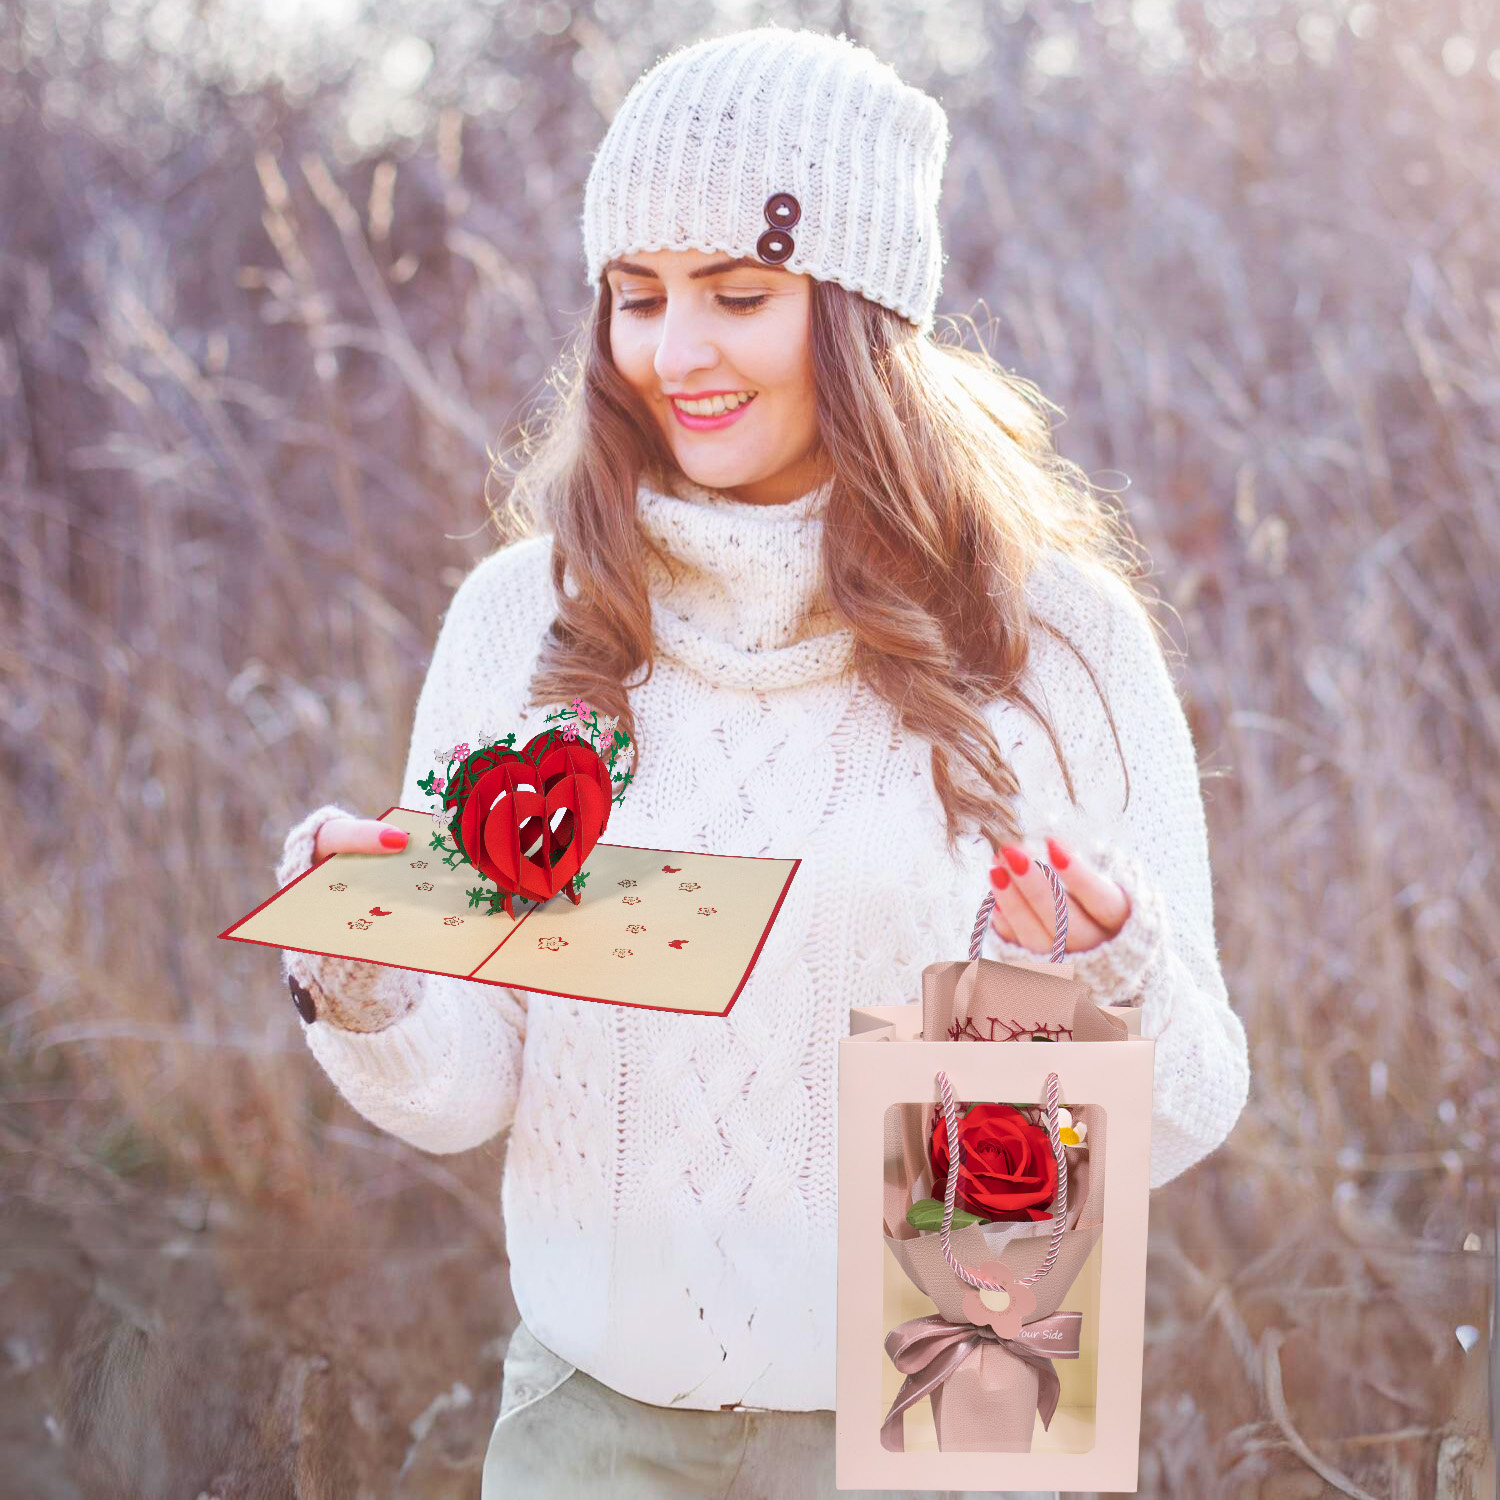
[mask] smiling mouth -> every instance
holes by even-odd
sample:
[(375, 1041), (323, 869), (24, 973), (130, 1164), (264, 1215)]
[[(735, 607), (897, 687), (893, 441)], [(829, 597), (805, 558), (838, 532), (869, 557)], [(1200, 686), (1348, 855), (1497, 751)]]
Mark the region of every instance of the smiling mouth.
[(669, 403), (680, 424), (693, 429), (711, 429), (731, 425), (755, 400), (759, 392), (751, 392), (736, 405), (725, 405), (719, 397), (699, 404), (706, 409), (695, 412), (686, 409), (677, 397), (669, 397)]
[[(688, 415), (704, 417), (722, 415), (748, 404), (758, 395), (758, 391), (748, 390), (724, 396), (698, 398), (673, 395), (669, 397), (674, 406)], [(695, 406), (698, 410), (689, 410)]]

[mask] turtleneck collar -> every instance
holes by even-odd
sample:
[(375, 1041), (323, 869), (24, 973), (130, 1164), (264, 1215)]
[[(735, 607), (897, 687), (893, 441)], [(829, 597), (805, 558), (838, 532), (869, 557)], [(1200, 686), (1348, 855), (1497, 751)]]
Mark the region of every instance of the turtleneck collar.
[(667, 493), (642, 478), (636, 499), (641, 528), (672, 560), (672, 575), (648, 556), (653, 625), (658, 650), (715, 683), (731, 687), (772, 689), (795, 686), (841, 674), (852, 660), (852, 631), (835, 626), (821, 596), (822, 513), (832, 480), (783, 505), (756, 505), (697, 485), (680, 476)]

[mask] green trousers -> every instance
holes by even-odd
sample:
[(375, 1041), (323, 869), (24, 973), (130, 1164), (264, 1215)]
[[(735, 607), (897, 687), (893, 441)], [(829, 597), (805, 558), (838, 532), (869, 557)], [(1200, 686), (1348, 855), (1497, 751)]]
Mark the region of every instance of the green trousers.
[(484, 1466), (481, 1500), (575, 1500), (582, 1495), (606, 1495), (616, 1500), (879, 1500), (1061, 1500), (1057, 1491), (859, 1491), (835, 1489), (834, 1412), (675, 1410), (635, 1401), (598, 1382), (541, 1345), (523, 1321), (515, 1330), (505, 1359), (500, 1414), (493, 1429)]

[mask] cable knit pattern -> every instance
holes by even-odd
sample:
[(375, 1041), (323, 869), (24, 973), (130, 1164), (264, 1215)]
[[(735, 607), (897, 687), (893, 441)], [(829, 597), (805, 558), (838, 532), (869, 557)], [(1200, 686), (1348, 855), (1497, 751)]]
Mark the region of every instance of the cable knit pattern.
[[(640, 524), (672, 557), (670, 570), (651, 564), (657, 671), (633, 692), (640, 772), (610, 820), (611, 842), (803, 861), (749, 981), (729, 1017), (703, 1017), (598, 1004), (426, 976), (420, 1000), (381, 1032), (359, 1033), (316, 1021), (307, 1039), (338, 1087), (369, 1119), (431, 1151), (455, 1151), (512, 1128), (502, 1192), (514, 1292), (522, 1316), (546, 1348), (629, 1397), (662, 1405), (711, 1410), (728, 1403), (793, 1410), (834, 1408), (838, 1044), (851, 1006), (919, 1002), (924, 966), (965, 952), (995, 853), (976, 832), (949, 855), (926, 742), (905, 733), (888, 704), (847, 671), (850, 641), (821, 601), (821, 489), (787, 506), (756, 507), (684, 483), (674, 495), (641, 488)], [(1216, 954), (1206, 834), (1189, 729), (1149, 623), (1126, 589), (1104, 585), (1054, 554), (1027, 583), (1035, 608), (1068, 632), (1102, 677), (1130, 766), (1130, 804), (1098, 697), (1070, 652), (1036, 631), (1028, 682), (1058, 727), (1080, 802), (1071, 807), (1044, 731), (1009, 702), (985, 709), (1023, 790), (1015, 811), (1031, 845), (1050, 833), (1095, 859), (1131, 893), (1132, 912), (1118, 934), (1094, 950), (1069, 955), (1100, 998), (1134, 1000), (1157, 1047), (1151, 1182), (1160, 1185), (1215, 1149), (1243, 1107), (1249, 1075), (1244, 1029), (1228, 1004)], [(427, 807), (415, 786), (437, 744), (472, 738), (492, 723), (527, 739), (553, 704), (520, 710), (552, 608), (548, 535), (511, 544), (474, 567), (451, 603), (418, 704), (402, 806)], [(389, 970), (389, 993), (373, 988), (399, 1014), (399, 971)], [(983, 952), (1004, 956), (992, 930)]]

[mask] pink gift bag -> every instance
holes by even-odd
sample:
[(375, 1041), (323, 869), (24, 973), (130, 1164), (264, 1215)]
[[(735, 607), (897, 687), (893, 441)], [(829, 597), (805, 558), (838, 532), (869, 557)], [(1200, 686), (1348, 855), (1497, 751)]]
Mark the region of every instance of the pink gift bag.
[(1137, 1487), (1154, 1043), (1140, 1036), (1137, 1009), (1097, 1005), (1065, 957), (1067, 901), (1052, 869), (1038, 862), (1052, 886), (1057, 917), (1052, 962), (994, 962), (977, 956), (993, 897), (981, 905), (967, 962), (939, 962), (924, 969), (921, 1004), (851, 1008), (850, 1034), (839, 1043), (838, 1252), (836, 1482), (840, 1488), (1135, 1491)]

